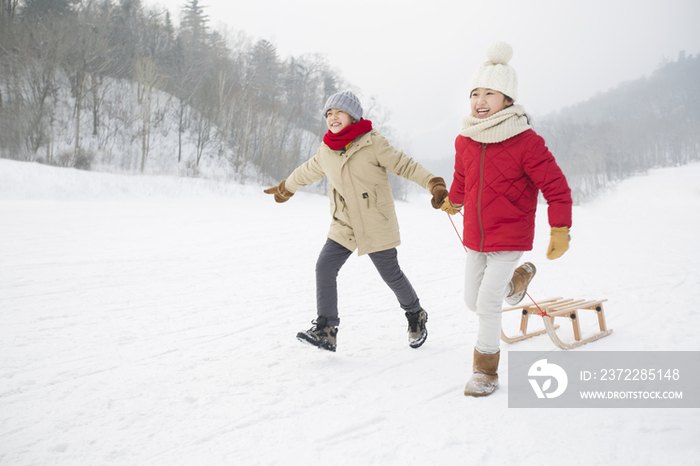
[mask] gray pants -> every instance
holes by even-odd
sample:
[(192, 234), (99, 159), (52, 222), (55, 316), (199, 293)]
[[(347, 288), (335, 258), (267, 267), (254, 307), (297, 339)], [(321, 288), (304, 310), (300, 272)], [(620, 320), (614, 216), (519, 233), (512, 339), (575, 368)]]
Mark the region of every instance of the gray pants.
[[(317, 314), (327, 318), (328, 325), (337, 326), (340, 321), (338, 315), (337, 277), (340, 270), (352, 252), (335, 241), (328, 239), (321, 251), (316, 266), (317, 300)], [(409, 281), (402, 271), (398, 263), (396, 247), (388, 250), (370, 253), (369, 256), (382, 278), (395, 294), (402, 309), (411, 313), (421, 309), (420, 303), (416, 293)]]

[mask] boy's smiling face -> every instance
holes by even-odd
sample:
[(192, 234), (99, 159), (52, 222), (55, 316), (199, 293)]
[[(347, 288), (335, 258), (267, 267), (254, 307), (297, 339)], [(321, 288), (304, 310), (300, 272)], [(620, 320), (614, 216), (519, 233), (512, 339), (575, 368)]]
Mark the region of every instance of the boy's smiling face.
[(339, 109), (333, 108), (327, 111), (326, 118), (328, 128), (332, 133), (336, 134), (344, 129), (348, 126), (356, 122), (350, 115)]
[(473, 116), (477, 118), (485, 118), (489, 117), (511, 105), (513, 102), (508, 100), (503, 93), (494, 90), (483, 88), (476, 88), (471, 93), (471, 111)]

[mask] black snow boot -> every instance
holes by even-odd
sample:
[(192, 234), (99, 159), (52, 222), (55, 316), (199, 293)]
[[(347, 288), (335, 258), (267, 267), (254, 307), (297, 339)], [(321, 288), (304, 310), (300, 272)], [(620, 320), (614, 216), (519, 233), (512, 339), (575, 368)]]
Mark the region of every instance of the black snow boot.
[(412, 348), (418, 348), (425, 342), (428, 333), (426, 327), (426, 323), (428, 319), (428, 315), (426, 311), (421, 308), (420, 311), (414, 312), (406, 312), (405, 315), (408, 321), (408, 332), (409, 346)]
[(326, 317), (318, 317), (316, 321), (312, 321), (313, 326), (309, 330), (297, 333), (297, 339), (302, 342), (310, 344), (324, 350), (335, 352), (336, 350), (336, 339), (338, 331), (338, 328), (334, 326), (328, 326)]

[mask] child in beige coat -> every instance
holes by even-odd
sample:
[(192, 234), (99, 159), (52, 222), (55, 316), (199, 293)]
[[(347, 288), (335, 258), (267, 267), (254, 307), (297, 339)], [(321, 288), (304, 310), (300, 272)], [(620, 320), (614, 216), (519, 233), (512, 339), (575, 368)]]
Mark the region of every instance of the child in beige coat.
[(276, 202), (287, 202), (298, 189), (327, 177), (330, 183), (330, 197), (332, 221), (327, 240), (320, 253), (316, 266), (317, 318), (310, 329), (296, 334), (299, 340), (325, 350), (335, 351), (339, 324), (337, 290), (337, 278), (339, 271), (351, 254), (357, 249), (359, 255), (369, 255), (382, 278), (395, 294), (408, 321), (409, 345), (413, 348), (419, 348), (427, 338), (426, 324), (428, 315), (421, 305), (415, 290), (399, 266), (396, 247), (400, 244), (399, 226), (387, 171), (412, 181), (429, 190), (433, 196), (432, 203), (434, 208), (439, 208), (447, 192), (444, 180), (435, 176), (405, 154), (392, 147), (380, 133), (372, 128), (371, 121), (362, 119), (363, 111), (360, 101), (351, 91), (335, 93), (329, 97), (323, 110), (328, 130), (316, 154), (298, 168), (277, 186), (264, 191), (269, 194), (273, 194)]

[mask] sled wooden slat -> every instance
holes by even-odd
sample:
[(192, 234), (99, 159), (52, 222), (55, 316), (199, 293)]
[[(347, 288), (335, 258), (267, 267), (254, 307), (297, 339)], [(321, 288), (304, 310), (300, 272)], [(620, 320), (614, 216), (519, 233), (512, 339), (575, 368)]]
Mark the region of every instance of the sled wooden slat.
[[(514, 306), (505, 308), (503, 308), (501, 312), (505, 312), (513, 310), (524, 309), (531, 307), (537, 307), (533, 304), (522, 304)], [(558, 297), (553, 298), (549, 298), (545, 300), (537, 301), (540, 307), (549, 303), (555, 302), (559, 302), (565, 298)]]
[[(501, 329), (501, 336), (502, 340), (508, 343), (512, 343), (547, 333), (547, 328), (529, 333), (527, 330), (529, 316), (533, 314), (539, 314), (539, 311), (534, 304), (525, 304), (502, 309), (502, 312), (517, 310), (520, 310), (522, 314), (520, 324), (520, 335), (510, 337), (504, 333), (503, 329)], [(538, 303), (540, 307), (545, 306), (549, 303), (559, 302), (564, 298), (556, 297), (544, 300)], [(556, 329), (560, 326), (556, 325)]]
[[(604, 313), (603, 304), (608, 299), (596, 300), (575, 299), (558, 297), (548, 299), (538, 302), (539, 308), (534, 304), (525, 304), (502, 309), (502, 313), (519, 309), (522, 314), (520, 324), (520, 335), (512, 337), (507, 336), (501, 328), (501, 338), (508, 343), (512, 343), (547, 333), (554, 344), (561, 349), (571, 349), (607, 336), (612, 333), (612, 329), (608, 329)], [(580, 315), (581, 310), (592, 310), (596, 312), (600, 332), (583, 339), (580, 323)], [(561, 340), (556, 331), (560, 326), (554, 323), (556, 317), (565, 317), (571, 320), (575, 342), (567, 343)], [(542, 316), (546, 329), (528, 333), (527, 329), (528, 319), (533, 313)]]
[(591, 301), (579, 300), (567, 304), (563, 306), (553, 306), (549, 308), (548, 314), (552, 316), (556, 316), (565, 314), (569, 312), (581, 309), (589, 309), (589, 307), (600, 302), (601, 301)]

